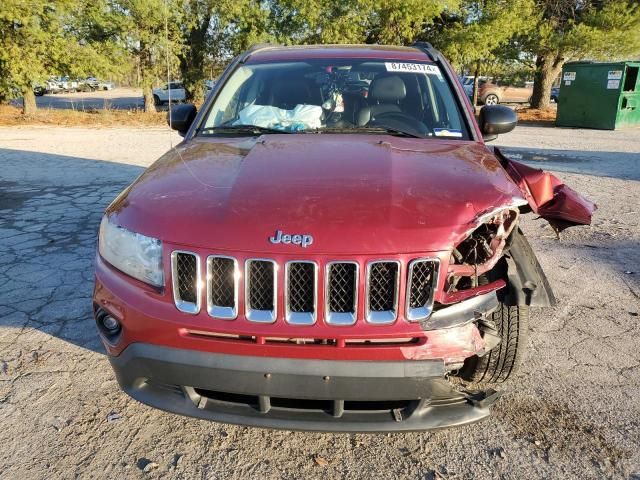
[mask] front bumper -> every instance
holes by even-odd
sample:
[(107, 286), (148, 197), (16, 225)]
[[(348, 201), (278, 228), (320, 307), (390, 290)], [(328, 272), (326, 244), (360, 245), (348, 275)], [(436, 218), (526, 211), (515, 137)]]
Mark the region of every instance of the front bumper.
[(458, 392), (444, 379), (445, 367), (442, 360), (398, 361), (346, 361), (270, 358), (204, 352), (137, 343), (129, 345), (119, 356), (109, 356), (120, 385), (125, 392), (142, 403), (171, 412), (226, 423), (295, 430), (375, 432), (425, 430), (469, 424), (487, 417), (498, 395), (495, 391), (473, 393)]

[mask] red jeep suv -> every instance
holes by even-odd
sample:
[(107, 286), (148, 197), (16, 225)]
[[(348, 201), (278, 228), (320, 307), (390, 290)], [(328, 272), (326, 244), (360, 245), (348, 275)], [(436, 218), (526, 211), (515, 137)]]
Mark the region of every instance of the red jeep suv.
[(170, 124), (185, 140), (159, 159), (109, 205), (100, 227), (93, 303), (97, 327), (122, 390), (141, 402), (167, 411), (228, 423), (302, 430), (357, 431), (419, 430), (465, 424), (485, 418), (498, 395), (490, 385), (505, 380), (515, 371), (524, 350), (529, 306), (549, 306), (555, 299), (533, 252), (517, 225), (520, 214), (533, 211), (559, 229), (589, 223), (594, 206), (549, 174), (512, 161), (483, 143), (515, 127), (515, 112), (501, 105), (484, 106), (478, 121), (451, 66), (427, 43), (410, 47), (354, 46), (254, 47), (232, 61), (198, 113), (193, 105), (176, 105), (169, 115)]

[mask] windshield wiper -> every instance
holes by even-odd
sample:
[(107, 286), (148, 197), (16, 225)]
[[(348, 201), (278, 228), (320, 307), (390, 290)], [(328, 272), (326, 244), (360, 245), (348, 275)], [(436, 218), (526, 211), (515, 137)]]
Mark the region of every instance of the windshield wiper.
[(389, 127), (376, 125), (377, 126), (347, 127), (330, 127), (304, 131), (307, 133), (383, 133), (400, 136), (416, 138), (426, 138), (425, 136), (412, 132)]
[(264, 127), (253, 125), (224, 125), (222, 126), (202, 128), (198, 133), (214, 133), (237, 134), (257, 136), (263, 134), (287, 134), (292, 133), (287, 131), (273, 128)]

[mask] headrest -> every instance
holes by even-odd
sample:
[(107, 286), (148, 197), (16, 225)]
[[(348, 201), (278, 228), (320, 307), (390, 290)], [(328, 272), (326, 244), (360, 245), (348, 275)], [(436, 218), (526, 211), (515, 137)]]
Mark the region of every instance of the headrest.
[(404, 99), (406, 95), (406, 87), (402, 79), (396, 75), (385, 76), (376, 76), (371, 83), (370, 89), (368, 97), (371, 99), (384, 102), (395, 102)]

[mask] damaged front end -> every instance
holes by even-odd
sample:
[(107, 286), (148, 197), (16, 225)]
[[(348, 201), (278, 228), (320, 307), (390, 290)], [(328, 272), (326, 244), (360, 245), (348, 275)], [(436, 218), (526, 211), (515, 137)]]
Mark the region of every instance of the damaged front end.
[[(517, 370), (526, 342), (521, 341), (528, 330), (529, 306), (544, 307), (555, 305), (556, 299), (534, 252), (518, 225), (520, 214), (535, 212), (550, 223), (556, 232), (575, 225), (589, 225), (596, 206), (575, 192), (550, 173), (528, 167), (508, 159), (496, 149), (496, 154), (501, 164), (522, 192), (523, 197), (508, 205), (483, 212), (474, 219), (469, 228), (453, 246), (446, 266), (443, 290), (434, 307), (434, 313), (425, 325), (426, 329), (449, 329), (467, 325), (477, 328), (478, 337), (475, 344), (483, 346), (475, 354), (465, 359), (463, 364), (450, 364), (446, 367), (464, 380), (476, 384), (495, 383), (504, 381)], [(463, 313), (455, 316), (454, 311)]]
[(596, 205), (583, 197), (548, 172), (532, 168), (509, 159), (496, 148), (495, 153), (502, 166), (520, 189), (526, 202), (481, 213), (473, 222), (473, 227), (452, 250), (445, 283), (445, 291), (440, 301), (441, 305), (451, 305), (472, 297), (498, 291), (501, 303), (513, 306), (551, 306), (555, 304), (555, 297), (532, 248), (517, 225), (520, 214), (534, 212), (549, 222), (557, 233), (573, 225), (589, 225)]

